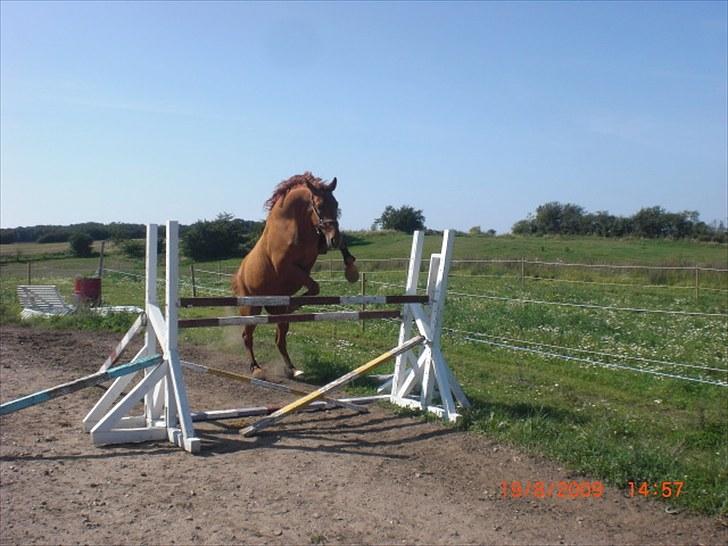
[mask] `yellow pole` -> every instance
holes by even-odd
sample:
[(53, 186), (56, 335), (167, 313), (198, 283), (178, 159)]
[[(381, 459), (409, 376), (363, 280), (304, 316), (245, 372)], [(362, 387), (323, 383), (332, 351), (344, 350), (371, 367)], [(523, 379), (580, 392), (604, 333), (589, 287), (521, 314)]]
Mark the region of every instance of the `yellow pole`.
[(395, 357), (413, 348), (424, 341), (424, 337), (416, 336), (393, 349), (383, 354), (328, 384), (289, 404), (267, 417), (260, 419), (240, 432), (245, 436), (250, 436), (280, 421), (288, 415), (304, 408), (333, 390), (366, 373)]

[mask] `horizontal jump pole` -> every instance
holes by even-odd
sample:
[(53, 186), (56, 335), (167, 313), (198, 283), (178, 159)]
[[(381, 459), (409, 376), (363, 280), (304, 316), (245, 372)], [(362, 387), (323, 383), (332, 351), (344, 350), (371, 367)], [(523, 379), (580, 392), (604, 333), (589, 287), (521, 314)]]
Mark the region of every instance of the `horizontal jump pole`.
[[(269, 405), (263, 406), (217, 410), (193, 411), (191, 415), (193, 422), (199, 422), (225, 420), (269, 415), (283, 407), (279, 405)], [(390, 395), (372, 395), (370, 396), (354, 397), (339, 399), (335, 399), (339, 402), (358, 404), (369, 404), (375, 402), (390, 400)], [(340, 406), (333, 403), (325, 401), (314, 401), (301, 411), (311, 411), (311, 412), (334, 409)]]
[[(203, 422), (218, 421), (270, 415), (272, 413), (283, 407), (279, 405), (271, 405), (267, 406), (262, 406), (221, 410), (191, 411), (192, 422)], [(309, 411), (314, 412), (334, 409), (341, 406), (325, 401), (317, 401), (308, 406), (304, 411)]]
[(393, 349), (362, 365), (352, 371), (307, 395), (285, 406), (272, 414), (257, 421), (240, 432), (245, 436), (250, 436), (278, 422), (287, 416), (306, 407), (329, 392), (353, 380), (393, 358), (417, 346), (426, 339), (422, 336), (416, 336)]
[(391, 318), (400, 318), (401, 310), (374, 310), (372, 311), (352, 311), (309, 313), (301, 313), (269, 315), (231, 316), (225, 317), (181, 319), (177, 321), (179, 329), (188, 328), (213, 327), (219, 326), (250, 325), (323, 321), (349, 321)]
[(104, 382), (125, 375), (160, 364), (163, 360), (162, 355), (155, 355), (134, 362), (121, 365), (80, 378), (73, 381), (34, 393), (0, 405), (0, 415), (4, 415), (54, 399)]
[[(312, 391), (304, 389), (267, 381), (250, 376), (217, 368), (207, 366), (183, 360), (181, 363), (183, 367), (191, 370), (216, 376), (240, 382), (248, 383), (252, 385), (270, 390), (274, 390), (293, 394), (306, 395)], [(336, 406), (348, 408), (360, 413), (367, 413), (368, 409), (362, 406), (352, 403), (328, 397), (323, 397), (327, 402)]]
[(190, 297), (180, 298), (180, 307), (186, 308), (197, 307), (216, 307), (245, 306), (260, 307), (316, 305), (368, 305), (416, 303), (425, 304), (429, 303), (429, 297), (425, 295), (353, 295), (349, 296), (249, 296), (227, 297)]

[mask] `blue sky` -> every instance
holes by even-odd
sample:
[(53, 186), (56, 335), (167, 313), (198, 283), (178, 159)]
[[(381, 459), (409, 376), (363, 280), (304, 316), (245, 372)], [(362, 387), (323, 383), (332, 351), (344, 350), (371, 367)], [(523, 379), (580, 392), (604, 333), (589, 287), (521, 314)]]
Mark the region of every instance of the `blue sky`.
[(728, 3), (551, 3), (178, 3), (2, 2), (0, 9), (0, 223), (3, 227), (88, 221), (162, 222), (170, 217), (188, 223), (226, 211), (247, 219), (263, 219), (263, 203), (278, 181), (307, 169), (324, 178), (338, 177), (343, 227), (367, 229), (386, 206), (407, 204), (423, 210), (429, 227), (466, 229), (477, 225), (503, 232), (544, 202), (556, 200), (628, 216), (644, 206), (660, 205), (670, 210), (698, 210), (705, 221), (725, 220), (727, 213)]

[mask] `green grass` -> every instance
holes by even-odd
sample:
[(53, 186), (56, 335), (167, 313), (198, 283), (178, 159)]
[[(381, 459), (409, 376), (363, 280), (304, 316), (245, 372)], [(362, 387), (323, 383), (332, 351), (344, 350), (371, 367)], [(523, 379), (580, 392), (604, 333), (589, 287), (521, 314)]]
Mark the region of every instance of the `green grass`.
[[(701, 274), (699, 295), (694, 291), (694, 270), (674, 272), (531, 267), (522, 281), (520, 265), (457, 265), (453, 271), (445, 319), (444, 354), (473, 404), (459, 426), (557, 461), (576, 471), (625, 489), (628, 481), (685, 481), (683, 495), (669, 502), (707, 514), (728, 514), (728, 388), (676, 380), (602, 366), (609, 363), (711, 380), (728, 380), (726, 373), (636, 360), (632, 357), (726, 369), (728, 365), (728, 329), (725, 318), (588, 309), (457, 296), (461, 293), (555, 302), (710, 313), (728, 313), (728, 274)], [(675, 241), (608, 240), (588, 238), (457, 237), (455, 244), (455, 258), (527, 258), (547, 261), (728, 267), (727, 246)], [(363, 332), (359, 324), (339, 323), (297, 324), (292, 327), (289, 346), (295, 362), (306, 370), (308, 378), (323, 384), (395, 345), (397, 327), (393, 322), (368, 322)], [(402, 293), (404, 264), (368, 264), (365, 260), (407, 256), (412, 239), (398, 234), (356, 234), (359, 243), (351, 248), (368, 274), (367, 293)], [(206, 345), (243, 362), (239, 328), (189, 330), (182, 333), (180, 342)], [(109, 275), (104, 280), (104, 300), (114, 304), (141, 304), (143, 284), (126, 276)], [(360, 287), (342, 282), (338, 267), (331, 270), (327, 259), (340, 257), (327, 255), (317, 274), (324, 294), (358, 293)], [(198, 270), (234, 272), (239, 259), (197, 265), (197, 283), (226, 291), (230, 279)], [(256, 335), (256, 354), (261, 362), (279, 361), (272, 328), (259, 328)], [(17, 278), (0, 275), (0, 321), (13, 320), (12, 294)], [(591, 364), (492, 346), (484, 340), (593, 360)], [(235, 313), (233, 309), (184, 310), (184, 316), (211, 316)], [(72, 277), (55, 279), (67, 295), (72, 290)], [(439, 237), (428, 237), (425, 254), (437, 250)], [(142, 272), (142, 264), (121, 263), (120, 268)], [(470, 336), (480, 341), (468, 341), (462, 332), (477, 332), (488, 336)], [(180, 268), (189, 282), (188, 261)], [(191, 287), (183, 282), (183, 292), (189, 296)], [(602, 352), (608, 355), (587, 354), (584, 350)], [(368, 387), (364, 380), (356, 390)]]

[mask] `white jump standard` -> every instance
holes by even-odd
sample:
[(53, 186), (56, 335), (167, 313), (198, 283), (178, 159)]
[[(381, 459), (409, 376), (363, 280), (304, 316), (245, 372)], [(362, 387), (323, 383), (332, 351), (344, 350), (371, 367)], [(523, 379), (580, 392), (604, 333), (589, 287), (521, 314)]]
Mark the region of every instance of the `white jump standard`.
[[(166, 439), (192, 453), (200, 451), (200, 440), (195, 433), (193, 421), (269, 414), (273, 409), (265, 406), (227, 410), (190, 411), (182, 368), (193, 368), (197, 371), (255, 384), (248, 376), (182, 362), (179, 355), (178, 332), (180, 328), (329, 320), (361, 320), (383, 318), (400, 318), (399, 340), (396, 347), (326, 386), (311, 392), (247, 428), (246, 434), (254, 433), (288, 415), (305, 407), (318, 408), (338, 405), (361, 410), (359, 404), (377, 400), (386, 400), (396, 405), (428, 411), (450, 421), (459, 418), (457, 406), (468, 407), (469, 402), (445, 361), (440, 346), (440, 334), (454, 237), (450, 231), (445, 231), (440, 253), (431, 255), (426, 295), (416, 294), (424, 240), (423, 232), (416, 232), (413, 239), (405, 294), (396, 296), (256, 296), (221, 298), (179, 298), (178, 223), (170, 220), (166, 226), (166, 234), (165, 313), (159, 308), (157, 296), (157, 225), (147, 225), (145, 312), (141, 321), (137, 321), (101, 368), (107, 368), (121, 353), (136, 332), (145, 331), (144, 345), (131, 362), (151, 357), (162, 349), (163, 361), (153, 369), (145, 369), (143, 377), (137, 372), (118, 377), (84, 419), (84, 426), (96, 445), (127, 443)], [(399, 309), (305, 313), (185, 319), (178, 320), (178, 307), (225, 306), (298, 307), (304, 305), (334, 305), (382, 304), (399, 305)], [(385, 387), (390, 392), (374, 396), (330, 400), (324, 396), (346, 382), (367, 372), (396, 355), (396, 362), (393, 377)], [(143, 414), (131, 415), (132, 410), (139, 402), (143, 402)], [(120, 397), (129, 386), (128, 394)], [(136, 376), (139, 382), (131, 386)]]

